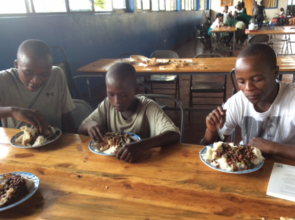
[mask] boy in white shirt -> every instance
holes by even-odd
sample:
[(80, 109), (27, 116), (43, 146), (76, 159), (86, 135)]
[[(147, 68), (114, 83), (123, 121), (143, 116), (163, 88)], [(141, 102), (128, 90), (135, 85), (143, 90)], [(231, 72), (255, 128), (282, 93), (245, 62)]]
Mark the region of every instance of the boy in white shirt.
[(235, 69), (236, 77), (240, 91), (229, 99), (226, 103), (223, 110), (220, 106), (210, 113), (206, 118), (207, 129), (204, 137), (200, 143), (206, 145), (218, 140), (218, 134), (217, 130), (219, 126), (223, 129), (221, 131), (225, 136), (225, 142), (238, 124), (241, 127), (242, 133), (243, 144), (259, 148), (264, 153), (269, 154), (273, 154), (290, 159), (295, 160), (295, 85), (276, 81), (280, 69), (277, 65), (275, 52), (269, 46), (261, 44), (253, 44), (245, 48), (239, 55), (237, 59)]

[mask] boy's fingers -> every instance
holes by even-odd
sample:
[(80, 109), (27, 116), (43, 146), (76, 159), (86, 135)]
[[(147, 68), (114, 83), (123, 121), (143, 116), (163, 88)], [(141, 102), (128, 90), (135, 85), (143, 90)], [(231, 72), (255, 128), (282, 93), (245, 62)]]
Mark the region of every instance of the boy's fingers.
[(125, 160), (128, 155), (128, 153), (127, 149), (123, 147), (124, 149), (122, 155), (120, 157), (121, 160)]
[(116, 155), (117, 159), (120, 159), (121, 155), (124, 150), (124, 147), (122, 147), (117, 153)]
[(127, 153), (127, 155), (124, 160), (127, 162), (133, 161), (132, 160), (132, 158), (131, 153)]

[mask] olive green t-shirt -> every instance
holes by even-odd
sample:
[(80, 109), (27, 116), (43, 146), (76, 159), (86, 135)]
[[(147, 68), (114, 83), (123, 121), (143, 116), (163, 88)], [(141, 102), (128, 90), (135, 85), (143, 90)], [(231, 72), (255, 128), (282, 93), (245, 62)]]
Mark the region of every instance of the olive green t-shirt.
[(147, 98), (143, 96), (137, 96), (138, 100), (139, 100), (136, 111), (134, 113), (129, 119), (125, 120), (120, 112), (113, 108), (108, 98), (106, 98), (103, 102), (99, 104), (98, 108), (82, 122), (82, 124), (91, 121), (96, 121), (100, 125), (105, 126), (106, 130), (110, 132), (122, 131), (135, 133), (135, 134), (139, 135), (142, 139), (156, 136), (162, 133), (168, 131), (173, 131), (179, 133), (179, 130), (170, 119), (159, 106), (159, 105), (152, 100)]
[[(64, 74), (62, 70), (58, 67), (53, 67), (50, 77), (46, 84), (37, 91), (29, 91), (22, 83), (19, 78), (18, 73), (16, 68), (12, 68), (4, 71), (0, 71), (0, 107), (13, 106), (32, 109), (40, 111), (47, 120), (49, 125), (60, 128), (61, 130), (61, 115), (68, 112), (72, 111), (75, 107), (69, 92)], [(10, 128), (19, 128), (24, 125), (26, 125), (26, 123), (17, 120), (14, 118), (11, 117), (7, 118), (2, 118), (2, 126)]]

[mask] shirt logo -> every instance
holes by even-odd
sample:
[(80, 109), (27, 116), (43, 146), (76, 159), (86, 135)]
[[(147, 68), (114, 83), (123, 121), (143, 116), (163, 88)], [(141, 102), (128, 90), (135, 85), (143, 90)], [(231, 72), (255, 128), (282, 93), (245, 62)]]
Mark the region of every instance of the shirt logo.
[(46, 95), (47, 93), (47, 97), (55, 95), (54, 94), (52, 91), (51, 93), (47, 92)]

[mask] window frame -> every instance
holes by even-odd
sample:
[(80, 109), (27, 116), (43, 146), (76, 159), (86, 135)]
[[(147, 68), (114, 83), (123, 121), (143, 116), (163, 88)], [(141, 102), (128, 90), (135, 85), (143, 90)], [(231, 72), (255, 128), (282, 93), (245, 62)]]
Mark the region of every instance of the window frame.
[[(274, 7), (267, 7), (269, 8), (265, 7), (266, 11), (268, 9), (277, 9), (278, 8), (278, 4), (279, 0), (276, 0), (276, 6)], [(288, 5), (288, 2), (287, 3)], [(263, 4), (264, 4), (264, 3), (263, 2)]]
[[(168, 0), (163, 0), (164, 2), (164, 8), (166, 9), (160, 9), (160, 2), (161, 0), (156, 1), (158, 2), (158, 6), (159, 10), (152, 10), (152, 5), (153, 7), (152, 0), (149, 0), (150, 5), (150, 9), (143, 9), (143, 1), (145, 0), (140, 0), (141, 2), (141, 8), (138, 8), (136, 4), (136, 7), (138, 11), (147, 12), (147, 11), (152, 12), (173, 12), (178, 11), (177, 9), (177, 5), (178, 1), (179, 1), (181, 0), (176, 0), (175, 9), (173, 10), (165, 10), (167, 9), (166, 6), (166, 1), (170, 1)], [(137, 0), (133, 0), (135, 1)]]
[(66, 11), (67, 12), (36, 12), (35, 9), (33, 0), (22, 0), (25, 2), (26, 12), (27, 13), (16, 13), (4, 14), (0, 14), (0, 17), (19, 16), (30, 16), (49, 15), (54, 15), (73, 14), (81, 14), (79, 13), (86, 14), (101, 14), (120, 13), (129, 12), (134, 10), (131, 8), (129, 0), (125, 0), (126, 4), (126, 9), (117, 9), (113, 8), (113, 0), (111, 1), (112, 7), (112, 11), (95, 11), (95, 7), (94, 2), (96, 0), (90, 0), (91, 2), (92, 8), (91, 6), (91, 11), (71, 11), (70, 7), (70, 3), (69, 0), (62, 0), (65, 1)]

